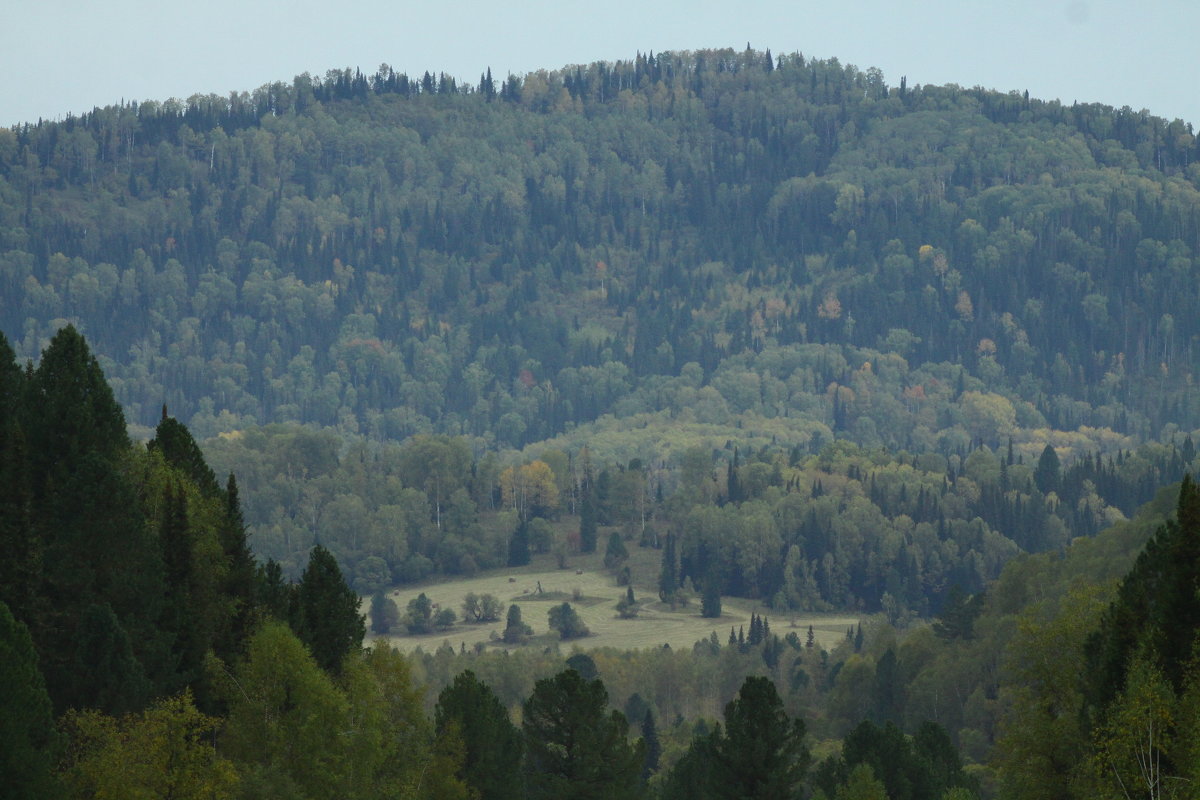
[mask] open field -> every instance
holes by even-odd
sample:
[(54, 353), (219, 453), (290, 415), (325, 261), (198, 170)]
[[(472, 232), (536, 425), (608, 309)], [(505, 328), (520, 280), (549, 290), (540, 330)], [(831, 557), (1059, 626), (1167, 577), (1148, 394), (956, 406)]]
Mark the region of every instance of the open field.
[(540, 560), (520, 570), (496, 571), (474, 578), (405, 587), (388, 592), (403, 614), (409, 601), (422, 592), (442, 608), (452, 608), (460, 619), (450, 630), (421, 636), (395, 635), (380, 638), (368, 633), (368, 639), (385, 639), (400, 650), (435, 649), (447, 642), (456, 649), (464, 645), (469, 649), (480, 643), (493, 647), (506, 647), (497, 640), (504, 630), (504, 615), (495, 623), (470, 624), (462, 621), (462, 599), (469, 593), (495, 595), (506, 607), (513, 602), (521, 607), (523, 620), (535, 630), (530, 646), (545, 646), (558, 641), (557, 633), (548, 628), (547, 612), (565, 600), (571, 603), (590, 630), (591, 636), (562, 643), (586, 649), (606, 647), (633, 649), (659, 647), (668, 643), (673, 649), (690, 648), (698, 640), (715, 632), (723, 645), (727, 641), (731, 627), (748, 626), (752, 612), (766, 615), (774, 633), (783, 636), (794, 629), (803, 640), (811, 623), (818, 643), (830, 649), (843, 638), (848, 627), (857, 623), (859, 617), (835, 614), (812, 614), (778, 615), (750, 600), (723, 597), (723, 616), (717, 620), (700, 617), (698, 600), (675, 610), (660, 602), (652, 588), (635, 580), (636, 599), (643, 604), (637, 619), (619, 619), (615, 606), (626, 592), (602, 566), (599, 558), (576, 557), (568, 569), (556, 569), (550, 560)]

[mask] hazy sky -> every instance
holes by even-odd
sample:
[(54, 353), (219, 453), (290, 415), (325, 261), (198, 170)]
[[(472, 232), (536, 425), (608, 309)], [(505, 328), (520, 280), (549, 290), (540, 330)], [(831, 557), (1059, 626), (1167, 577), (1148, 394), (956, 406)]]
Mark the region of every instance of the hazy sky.
[(792, 52), (882, 69), (889, 84), (944, 83), (1028, 91), (1035, 97), (1125, 105), (1200, 125), (1200, 103), (1195, 58), (1200, 15), (1199, 0), (852, 0), (730, 1), (628, 0), (516, 0), (511, 2), (368, 0), (341, 3), (293, 0), (0, 0), (0, 126), (78, 113), (125, 99), (144, 100), (251, 89), (307, 71), (320, 76), (329, 68), (349, 66), (372, 72), (383, 61), (407, 73), (442, 72), (474, 82), (489, 65), (496, 76), (570, 64), (631, 58), (638, 52), (732, 46)]

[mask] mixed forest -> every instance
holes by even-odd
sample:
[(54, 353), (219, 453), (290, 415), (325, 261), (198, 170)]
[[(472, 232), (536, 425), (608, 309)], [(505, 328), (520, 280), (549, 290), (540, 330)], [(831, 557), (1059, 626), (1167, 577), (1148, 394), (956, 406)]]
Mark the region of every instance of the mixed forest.
[[(1200, 148), (1190, 126), (1133, 111), (952, 86), (889, 86), (877, 70), (749, 49), (667, 53), (468, 83), (443, 75), (337, 70), (243, 93), (103, 107), (78, 117), (0, 129), (0, 545), (0, 644), (3, 765), (26, 796), (328, 797), (892, 798), (1196, 796), (1200, 707), (1197, 655), (1200, 507), (1194, 434), (1200, 433), (1195, 273), (1200, 253)], [(649, 601), (730, 629), (685, 649), (590, 650), (570, 597), (541, 613), (488, 595), (451, 610), (422, 599), (398, 609), (388, 591), (539, 564), (602, 563), (631, 618)], [(829, 611), (859, 617), (836, 648), (822, 646), (793, 619)], [(447, 632), (447, 644), (405, 656), (365, 635)], [(504, 636), (470, 650), (451, 646), (455, 624), (495, 622)], [(750, 623), (722, 616), (721, 597), (753, 601)]]

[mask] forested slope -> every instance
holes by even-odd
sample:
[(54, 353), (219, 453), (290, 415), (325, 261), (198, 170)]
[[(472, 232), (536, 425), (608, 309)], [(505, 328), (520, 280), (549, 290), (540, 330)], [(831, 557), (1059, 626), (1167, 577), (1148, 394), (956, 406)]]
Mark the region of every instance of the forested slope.
[[(153, 425), (163, 400), (201, 436), (280, 420), (332, 425), (379, 439), (425, 431), (468, 435), (480, 447), (521, 447), (611, 413), (618, 421), (649, 414), (813, 446), (839, 435), (865, 444), (953, 452), (975, 438), (996, 446), (1011, 434), (1043, 444), (1050, 430), (1083, 431), (1088, 447), (1112, 446), (1105, 429), (1143, 439), (1172, 424), (1195, 428), (1195, 262), (1200, 235), (1198, 144), (1185, 126), (1126, 109), (1074, 106), (957, 86), (889, 87), (878, 72), (790, 55), (726, 50), (659, 54), (464, 85), (443, 76), (335, 71), (241, 94), (109, 107), (76, 118), (0, 131), (0, 323), (22, 356), (35, 356), (62, 320), (74, 320), (90, 338), (134, 424)], [(626, 444), (616, 458), (663, 456)]]

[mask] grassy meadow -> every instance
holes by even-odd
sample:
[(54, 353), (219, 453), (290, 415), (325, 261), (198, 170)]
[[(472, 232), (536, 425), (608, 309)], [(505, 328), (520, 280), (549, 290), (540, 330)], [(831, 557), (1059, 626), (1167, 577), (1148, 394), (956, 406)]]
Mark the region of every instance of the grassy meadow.
[[(655, 587), (660, 551), (629, 546), (635, 598), (641, 608), (636, 619), (620, 619), (615, 605), (626, 595), (626, 587), (617, 585), (614, 575), (604, 568), (601, 554), (573, 555), (564, 569), (549, 555), (535, 556), (529, 566), (492, 571), (472, 577), (409, 585), (388, 591), (403, 616), (408, 603), (422, 592), (440, 608), (453, 608), (459, 620), (451, 629), (425, 635), (368, 635), (368, 640), (386, 640), (401, 651), (433, 650), (448, 642), (452, 647), (472, 649), (481, 643), (488, 648), (508, 648), (501, 640), (508, 606), (516, 602), (521, 608), (523, 621), (533, 628), (533, 638), (525, 646), (547, 646), (561, 641), (557, 633), (549, 628), (547, 614), (552, 607), (566, 601), (576, 609), (591, 635), (564, 643), (584, 649), (604, 648), (633, 649), (660, 647), (691, 648), (696, 641), (715, 632), (723, 645), (727, 641), (731, 627), (748, 626), (752, 612), (766, 616), (773, 632), (782, 637), (794, 630), (803, 640), (812, 624), (817, 642), (830, 650), (844, 637), (848, 627), (858, 623), (859, 617), (842, 614), (775, 613), (750, 600), (728, 597), (722, 599), (722, 615), (718, 620), (701, 617), (699, 597), (674, 609), (659, 601)], [(505, 607), (499, 622), (469, 623), (463, 620), (462, 602), (468, 593), (495, 595)], [(369, 610), (369, 598), (364, 598), (363, 613)]]

